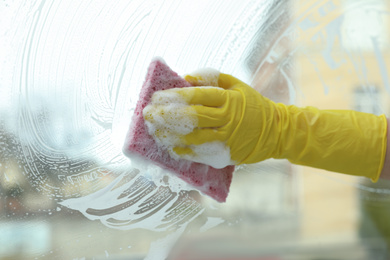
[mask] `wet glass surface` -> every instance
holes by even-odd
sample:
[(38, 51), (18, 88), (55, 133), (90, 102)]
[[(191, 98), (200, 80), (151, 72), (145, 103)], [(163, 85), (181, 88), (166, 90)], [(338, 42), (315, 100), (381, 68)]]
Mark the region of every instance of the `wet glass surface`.
[(358, 178), (292, 165), (285, 161), (272, 160), (238, 168), (234, 174), (231, 190), (226, 203), (220, 204), (192, 189), (176, 178), (137, 168), (122, 153), (122, 146), (149, 63), (156, 56), (162, 57), (170, 67), (181, 75), (203, 67), (211, 67), (238, 77), (274, 101), (301, 106), (311, 105), (324, 109), (353, 109), (376, 114), (389, 113), (389, 2), (382, 0), (275, 1), (185, 1), (1, 1), (0, 10), (0, 259), (167, 259), (354, 259), (387, 259), (389, 238), (389, 183), (382, 181), (376, 184)]

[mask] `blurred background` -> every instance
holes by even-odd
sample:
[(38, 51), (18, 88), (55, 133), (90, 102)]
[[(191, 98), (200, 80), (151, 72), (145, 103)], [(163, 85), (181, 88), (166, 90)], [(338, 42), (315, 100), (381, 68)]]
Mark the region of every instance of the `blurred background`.
[(0, 6), (0, 259), (166, 259), (259, 260), (300, 259), (304, 260), (337, 259), (389, 259), (390, 227), (390, 183), (382, 180), (375, 184), (368, 180), (294, 165), (282, 160), (272, 160), (236, 168), (227, 202), (219, 204), (186, 186), (183, 182), (152, 167), (147, 170), (138, 169), (121, 151), (132, 113), (150, 61), (156, 56), (162, 57), (170, 67), (181, 75), (202, 67), (212, 67), (240, 78), (274, 101), (301, 106), (315, 106), (322, 109), (350, 109), (377, 114), (388, 114), (390, 92), (389, 67), (390, 3), (384, 0), (348, 0), (180, 1), (176, 0), (156, 1), (5, 1)]

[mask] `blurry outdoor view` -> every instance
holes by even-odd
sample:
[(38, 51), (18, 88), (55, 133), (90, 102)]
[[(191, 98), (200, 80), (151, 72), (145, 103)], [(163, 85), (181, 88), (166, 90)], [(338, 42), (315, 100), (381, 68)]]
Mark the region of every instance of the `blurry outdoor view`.
[(390, 2), (385, 0), (226, 0), (220, 1), (192, 0), (48, 1), (3, 0), (0, 6), (0, 259), (94, 259), (249, 260), (390, 259), (390, 182), (381, 180), (377, 183), (359, 178), (293, 165), (285, 161), (272, 160), (236, 168), (227, 203), (218, 203), (190, 188), (174, 177), (138, 169), (122, 153), (122, 146), (149, 62), (156, 56), (162, 57), (170, 67), (181, 75), (203, 67), (211, 67), (238, 77), (274, 101), (301, 106), (315, 106), (322, 109), (351, 109), (377, 114), (390, 114)]

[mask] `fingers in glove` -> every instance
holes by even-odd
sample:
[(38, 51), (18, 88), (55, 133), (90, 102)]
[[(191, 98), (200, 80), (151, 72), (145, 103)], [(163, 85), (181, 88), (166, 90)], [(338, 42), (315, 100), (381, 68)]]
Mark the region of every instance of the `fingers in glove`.
[(226, 137), (222, 131), (218, 129), (208, 128), (196, 128), (190, 133), (186, 135), (181, 138), (181, 142), (185, 145), (198, 145), (211, 142), (220, 141), (224, 142), (226, 141)]
[[(178, 95), (182, 97), (182, 100), (186, 102), (191, 105), (201, 105), (211, 107), (220, 107), (224, 105), (228, 97), (228, 93), (224, 90), (220, 88), (216, 87), (189, 87), (185, 88), (176, 88), (163, 91), (166, 93), (170, 93), (171, 96)], [(160, 94), (156, 92), (156, 95), (165, 94), (160, 92)]]

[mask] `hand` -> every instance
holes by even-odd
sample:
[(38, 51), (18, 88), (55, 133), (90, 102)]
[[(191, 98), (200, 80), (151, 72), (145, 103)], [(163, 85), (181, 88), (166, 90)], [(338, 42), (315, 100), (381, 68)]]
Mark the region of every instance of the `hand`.
[(275, 116), (278, 112), (274, 103), (261, 95), (255, 90), (243, 82), (229, 75), (212, 70), (207, 72), (195, 73), (184, 78), (194, 86), (207, 85), (211, 87), (197, 87), (165, 90), (154, 94), (150, 105), (144, 109), (144, 116), (151, 134), (159, 144), (169, 150), (174, 157), (179, 156), (189, 160), (207, 164), (217, 168), (222, 168), (228, 165), (256, 162), (276, 156), (274, 153), (278, 144), (277, 132), (271, 130), (277, 121)]

